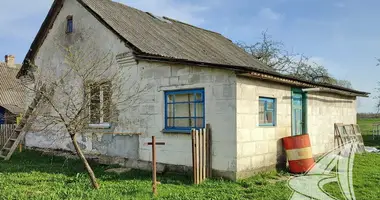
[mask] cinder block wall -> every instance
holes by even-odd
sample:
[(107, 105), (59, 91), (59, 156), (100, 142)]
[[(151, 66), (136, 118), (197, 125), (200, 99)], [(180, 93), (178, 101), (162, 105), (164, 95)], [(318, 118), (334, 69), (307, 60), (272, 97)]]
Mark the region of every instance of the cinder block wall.
[(186, 133), (165, 133), (161, 131), (164, 129), (164, 116), (165, 111), (164, 96), (164, 91), (187, 89), (194, 89), (203, 88), (205, 93), (205, 115), (206, 123), (211, 125), (213, 134), (212, 155), (213, 169), (220, 173), (220, 175), (234, 179), (236, 170), (236, 75), (231, 71), (201, 67), (168, 64), (153, 62), (149, 62), (139, 61), (138, 66), (121, 66), (123, 70), (134, 71), (133, 77), (139, 77), (141, 85), (148, 85), (146, 95), (141, 96), (141, 101), (138, 106), (132, 107), (127, 111), (123, 112), (120, 117), (124, 121), (131, 121), (139, 119), (139, 123), (130, 124), (129, 131), (137, 131), (142, 133), (139, 140), (139, 156), (140, 160), (151, 161), (151, 147), (143, 144), (151, 140), (151, 136), (156, 136), (157, 140), (166, 142), (166, 145), (157, 147), (157, 162), (177, 165), (192, 166), (191, 135)]
[(318, 92), (319, 93), (308, 93), (308, 132), (310, 136), (313, 154), (317, 155), (325, 153), (334, 148), (334, 123), (355, 124), (357, 123), (356, 118), (357, 111), (356, 110), (356, 97), (349, 97), (335, 94), (331, 94)]
[[(285, 159), (283, 151), (281, 138), (291, 135), (291, 88), (292, 87), (266, 81), (238, 77), (237, 82), (237, 178), (242, 178), (247, 177), (258, 171), (267, 170), (268, 166), (272, 168), (278, 163), (284, 163)], [(259, 127), (259, 97), (266, 97), (275, 98), (277, 103), (277, 122), (275, 127)]]
[[(291, 135), (291, 87), (286, 85), (261, 80), (238, 77), (237, 82), (237, 178), (243, 178), (251, 175), (256, 172), (271, 169), (277, 165), (283, 167), (286, 161), (286, 157), (283, 148), (281, 138)], [(333, 94), (321, 93), (307, 93), (307, 118), (308, 128), (307, 132), (310, 136), (313, 155), (318, 155), (325, 153), (334, 148), (334, 123), (356, 124), (356, 98)], [(258, 122), (259, 118), (258, 114), (259, 110), (259, 96), (265, 97), (276, 98), (277, 104), (276, 126), (272, 127), (260, 127)]]

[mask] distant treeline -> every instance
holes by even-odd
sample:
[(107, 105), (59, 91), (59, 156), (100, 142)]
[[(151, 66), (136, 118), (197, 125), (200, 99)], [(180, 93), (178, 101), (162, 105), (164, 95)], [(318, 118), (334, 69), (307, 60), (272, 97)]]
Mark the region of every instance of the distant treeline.
[(358, 113), (357, 116), (357, 118), (380, 118), (380, 113)]

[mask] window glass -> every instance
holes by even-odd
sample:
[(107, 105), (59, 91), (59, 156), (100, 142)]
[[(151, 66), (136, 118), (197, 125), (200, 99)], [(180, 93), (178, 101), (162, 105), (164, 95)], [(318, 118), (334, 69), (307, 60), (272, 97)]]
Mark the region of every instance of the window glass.
[(72, 33), (73, 31), (73, 17), (72, 16), (68, 16), (67, 18), (67, 22), (66, 33)]
[(194, 128), (204, 128), (205, 124), (204, 103), (204, 89), (195, 89), (193, 90), (187, 90), (169, 91), (165, 92), (165, 110), (166, 108), (165, 115), (165, 129), (176, 130), (190, 130)]
[(274, 126), (275, 124), (276, 107), (275, 102), (276, 102), (275, 99), (271, 98), (261, 97), (259, 99), (259, 125), (262, 126)]
[(101, 123), (110, 122), (111, 120), (111, 110), (112, 94), (111, 83), (109, 82), (103, 82), (101, 83), (93, 83), (88, 85), (89, 97), (89, 102), (90, 106), (89, 107), (90, 123), (93, 124), (97, 124)]

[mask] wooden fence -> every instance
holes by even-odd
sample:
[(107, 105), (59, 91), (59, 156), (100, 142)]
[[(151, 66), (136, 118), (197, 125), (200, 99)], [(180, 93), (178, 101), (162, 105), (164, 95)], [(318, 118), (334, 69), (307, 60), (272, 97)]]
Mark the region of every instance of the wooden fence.
[(212, 175), (212, 157), (211, 159), (212, 151), (212, 146), (211, 129), (209, 124), (207, 124), (206, 128), (197, 130), (192, 130), (192, 151), (193, 173), (193, 178), (194, 184), (199, 184), (205, 180), (206, 178), (210, 178)]
[(17, 125), (15, 124), (0, 124), (0, 148), (2, 148), (5, 144), (7, 141), (11, 136), (14, 130), (15, 130)]

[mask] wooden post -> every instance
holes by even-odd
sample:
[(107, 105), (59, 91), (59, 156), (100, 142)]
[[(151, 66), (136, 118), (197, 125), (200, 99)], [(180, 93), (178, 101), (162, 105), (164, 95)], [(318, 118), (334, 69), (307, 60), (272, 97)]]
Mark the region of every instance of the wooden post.
[(146, 143), (144, 144), (147, 145), (151, 145), (152, 147), (152, 189), (153, 195), (156, 195), (157, 193), (157, 184), (156, 169), (157, 171), (156, 162), (156, 145), (165, 145), (165, 142), (156, 142), (156, 140), (155, 136), (152, 136), (152, 142)]
[(152, 136), (152, 185), (153, 183), (152, 188), (153, 195), (156, 195), (157, 194), (157, 190), (156, 175), (156, 141), (155, 136)]
[(203, 133), (201, 128), (199, 131), (199, 144), (198, 142), (199, 146), (199, 175), (200, 183), (203, 182), (203, 164), (204, 166), (203, 159), (203, 154), (202, 149), (203, 151), (203, 146), (202, 141), (203, 141), (202, 137), (203, 139)]
[(193, 183), (196, 184), (197, 184), (196, 179), (197, 181), (196, 176), (196, 164), (197, 166), (196, 159), (196, 149), (195, 138), (196, 140), (195, 134), (195, 130), (193, 129), (191, 133), (192, 135), (192, 154), (193, 170)]
[(211, 178), (212, 176), (212, 133), (210, 124), (207, 124), (206, 127), (206, 131), (208, 139), (207, 140), (208, 147), (207, 151), (209, 152), (207, 152), (208, 168), (207, 166), (208, 176), (206, 177)]
[(203, 134), (202, 135), (202, 144), (203, 142), (202, 148), (203, 146), (202, 152), (203, 156), (202, 154), (203, 164), (202, 169), (203, 173), (202, 171), (203, 176), (202, 178), (203, 180), (206, 179), (206, 167), (207, 163), (206, 162), (207, 158), (206, 160), (207, 155), (206, 146), (206, 129), (204, 129), (206, 128), (202, 129)]
[(196, 164), (197, 162), (196, 169), (196, 174), (197, 172), (196, 177), (197, 179), (196, 184), (199, 184), (200, 182), (200, 178), (199, 174), (200, 176), (199, 165), (200, 162), (199, 157), (199, 132), (200, 131), (196, 130)]

